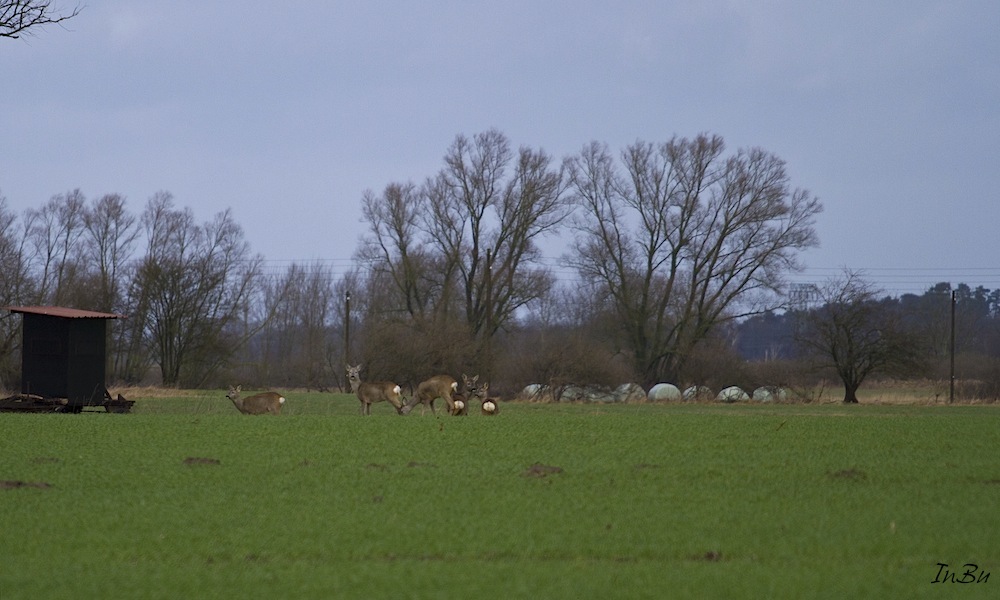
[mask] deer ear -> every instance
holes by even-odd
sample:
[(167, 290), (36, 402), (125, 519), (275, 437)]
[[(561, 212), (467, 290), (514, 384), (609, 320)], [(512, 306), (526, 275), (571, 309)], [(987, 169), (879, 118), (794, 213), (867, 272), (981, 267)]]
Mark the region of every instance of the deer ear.
[(236, 391), (239, 392), (241, 391), (241, 385), (239, 385), (236, 387)]

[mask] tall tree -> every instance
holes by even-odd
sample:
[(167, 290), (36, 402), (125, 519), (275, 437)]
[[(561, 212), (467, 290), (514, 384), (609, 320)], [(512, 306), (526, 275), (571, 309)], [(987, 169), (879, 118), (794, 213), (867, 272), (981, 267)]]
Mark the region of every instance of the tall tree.
[(325, 388), (339, 375), (342, 368), (332, 371), (329, 357), (330, 331), (334, 302), (333, 273), (329, 266), (318, 262), (304, 265), (292, 263), (283, 274), (268, 278), (264, 285), (257, 318), (265, 325), (256, 337), (255, 352), (258, 358), (251, 362), (255, 367), (255, 372), (247, 375), (261, 384), (299, 385), (320, 389)]
[(445, 167), (425, 187), (431, 210), (424, 213), (428, 241), (437, 251), (445, 266), (457, 268), (464, 315), (470, 330), (479, 337), (489, 338), (521, 307), (547, 293), (553, 284), (551, 274), (541, 265), (540, 238), (555, 231), (569, 213), (564, 167), (543, 151), (522, 147), (513, 153), (507, 136), (496, 130), (489, 130), (470, 139), (459, 135), (445, 156)]
[[(136, 271), (132, 262), (135, 249), (141, 233), (136, 216), (128, 211), (124, 197), (118, 194), (107, 194), (93, 201), (84, 215), (84, 225), (87, 231), (83, 246), (93, 282), (91, 296), (87, 302), (88, 308), (105, 312), (128, 313), (127, 292), (130, 278)], [(139, 323), (133, 323), (134, 319), (114, 319), (110, 325), (110, 370), (113, 375), (128, 380), (126, 365), (137, 358), (142, 350), (138, 344), (141, 340)], [(128, 339), (130, 334), (136, 335), (134, 342)]]
[(54, 196), (40, 209), (28, 209), (27, 219), (30, 224), (29, 235), (34, 248), (34, 258), (40, 271), (39, 288), (39, 302), (61, 305), (74, 293), (74, 285), (83, 278), (88, 266), (85, 262), (81, 239), (85, 231), (84, 222), (87, 209), (85, 195), (77, 189), (67, 193)]
[(379, 196), (369, 191), (364, 192), (362, 201), (363, 219), (368, 222), (369, 233), (362, 240), (357, 256), (369, 266), (373, 280), (392, 291), (385, 295), (393, 307), (400, 306), (408, 317), (422, 322), (433, 305), (432, 295), (440, 295), (440, 288), (446, 281), (432, 271), (429, 251), (425, 246), (420, 227), (421, 212), (426, 205), (419, 189), (413, 184), (390, 183)]
[(726, 158), (722, 137), (701, 135), (693, 139), (675, 138), (663, 144), (638, 142), (624, 149), (617, 163), (605, 144), (591, 143), (572, 161), (571, 176), (579, 213), (574, 225), (578, 233), (569, 264), (575, 267), (593, 294), (608, 297), (620, 324), (621, 344), (630, 356), (637, 374), (647, 382), (682, 379), (685, 361), (718, 324), (778, 307), (784, 273), (798, 268), (796, 253), (815, 244), (814, 219), (822, 205), (806, 191), (792, 188), (783, 160), (760, 149), (741, 150)]
[(369, 230), (357, 254), (369, 267), (370, 296), (367, 305), (399, 322), (402, 314), (418, 334), (435, 336), (445, 344), (455, 342), (454, 336), (444, 340), (440, 334), (446, 322), (453, 334), (459, 324), (466, 334), (483, 345), (524, 305), (547, 294), (554, 278), (542, 264), (538, 242), (542, 236), (554, 232), (568, 213), (564, 168), (543, 151), (523, 147), (514, 152), (507, 137), (495, 129), (468, 138), (459, 134), (444, 156), (444, 167), (420, 187), (410, 184), (389, 184), (381, 195), (367, 193), (363, 200), (364, 214)]
[(835, 369), (845, 388), (844, 404), (858, 403), (857, 390), (871, 374), (908, 375), (923, 367), (925, 353), (917, 335), (906, 328), (894, 301), (883, 296), (882, 292), (856, 272), (846, 271), (842, 277), (832, 279), (821, 288), (821, 307), (800, 313), (795, 338), (807, 352)]
[(142, 218), (148, 243), (147, 251), (134, 280), (139, 291), (137, 306), (142, 308), (146, 332), (165, 385), (198, 385), (226, 362), (250, 334), (241, 327), (241, 317), (258, 281), (261, 259), (251, 255), (241, 227), (234, 220), (229, 209), (217, 214), (214, 219), (198, 226), (190, 209), (176, 210), (170, 193), (159, 193), (150, 199)]
[(106, 194), (93, 202), (90, 208), (84, 213), (84, 224), (87, 234), (85, 244), (86, 256), (88, 261), (96, 271), (98, 287), (93, 309), (101, 311), (112, 311), (121, 310), (123, 280), (127, 266), (132, 257), (141, 232), (135, 215), (128, 212), (125, 198), (118, 194)]
[[(36, 296), (35, 287), (35, 280), (32, 275), (26, 231), (18, 221), (17, 215), (9, 209), (6, 198), (0, 193), (0, 306), (13, 306), (33, 303)], [(15, 352), (20, 340), (20, 319), (7, 311), (0, 311), (0, 390), (6, 389), (6, 384), (20, 375), (19, 353)]]

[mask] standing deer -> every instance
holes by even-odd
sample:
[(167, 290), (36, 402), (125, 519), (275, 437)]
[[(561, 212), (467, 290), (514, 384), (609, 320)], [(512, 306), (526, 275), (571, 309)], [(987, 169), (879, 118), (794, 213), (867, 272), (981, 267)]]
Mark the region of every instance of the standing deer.
[(433, 414), (437, 414), (433, 402), (438, 398), (443, 398), (447, 404), (448, 413), (454, 413), (454, 402), (451, 396), (458, 390), (458, 384), (455, 379), (447, 375), (437, 375), (418, 384), (417, 392), (401, 410), (401, 414), (408, 414), (417, 403), (422, 404), (422, 414), (426, 411), (426, 406), (430, 406)]
[(227, 396), (241, 413), (255, 415), (268, 413), (276, 415), (280, 415), (281, 409), (286, 399), (276, 392), (267, 392), (261, 393), (245, 398), (241, 398), (241, 386), (234, 387), (230, 386)]
[(376, 402), (387, 401), (392, 404), (399, 414), (406, 414), (402, 412), (403, 406), (401, 390), (400, 386), (392, 382), (362, 382), (360, 376), (361, 364), (354, 367), (347, 364), (346, 368), (349, 382), (352, 390), (357, 396), (361, 404), (361, 415), (370, 415), (371, 404)]
[(474, 376), (470, 379), (467, 375), (463, 374), (462, 377), (465, 393), (471, 396), (476, 396), (477, 384), (479, 376), (478, 374)]
[(479, 376), (475, 375), (470, 379), (467, 375), (463, 374), (462, 376), (464, 392), (457, 392), (452, 396), (453, 402), (453, 408), (451, 412), (452, 416), (468, 416), (468, 404), (471, 399), (478, 396), (477, 383)]
[(499, 397), (488, 397), (489, 383), (484, 383), (476, 389), (475, 395), (481, 399), (481, 414), (488, 416), (493, 416), (497, 414), (499, 410)]

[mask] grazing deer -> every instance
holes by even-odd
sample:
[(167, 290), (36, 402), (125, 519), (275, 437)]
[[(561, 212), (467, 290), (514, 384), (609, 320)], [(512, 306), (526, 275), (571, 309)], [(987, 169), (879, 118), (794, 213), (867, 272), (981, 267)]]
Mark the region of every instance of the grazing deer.
[(468, 416), (468, 401), (465, 395), (457, 392), (452, 395), (453, 407), (451, 410), (451, 416)]
[(376, 402), (387, 401), (392, 404), (399, 414), (406, 414), (401, 412), (403, 406), (401, 390), (400, 386), (392, 382), (362, 382), (360, 376), (361, 364), (354, 367), (346, 366), (348, 378), (352, 391), (356, 394), (361, 404), (361, 415), (370, 415), (371, 404)]
[(488, 416), (493, 416), (497, 414), (499, 410), (499, 397), (488, 397), (489, 383), (484, 383), (476, 389), (475, 395), (481, 399), (481, 414)]
[(265, 392), (250, 396), (246, 398), (241, 398), (241, 386), (234, 387), (230, 386), (227, 396), (241, 413), (254, 415), (270, 413), (276, 415), (280, 415), (281, 409), (286, 399), (281, 395), (275, 392)]
[(401, 410), (401, 414), (408, 414), (417, 403), (422, 404), (422, 414), (426, 411), (426, 406), (430, 406), (433, 414), (437, 414), (433, 402), (438, 398), (443, 398), (447, 405), (448, 412), (453, 414), (454, 408), (453, 394), (458, 390), (458, 384), (455, 379), (447, 375), (437, 375), (418, 384), (417, 392)]

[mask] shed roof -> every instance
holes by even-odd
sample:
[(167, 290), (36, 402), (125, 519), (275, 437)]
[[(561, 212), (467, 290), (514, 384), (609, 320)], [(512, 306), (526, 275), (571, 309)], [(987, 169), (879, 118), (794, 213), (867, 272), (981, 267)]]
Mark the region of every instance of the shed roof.
[(4, 308), (14, 313), (36, 314), (66, 318), (81, 319), (112, 319), (125, 318), (125, 315), (99, 312), (54, 306), (9, 306)]

